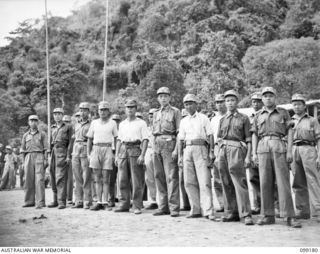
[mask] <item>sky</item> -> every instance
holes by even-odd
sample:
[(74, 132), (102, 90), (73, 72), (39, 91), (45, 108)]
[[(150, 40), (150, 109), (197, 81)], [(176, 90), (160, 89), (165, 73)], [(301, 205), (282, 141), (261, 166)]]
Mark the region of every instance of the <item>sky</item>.
[[(9, 36), (9, 32), (14, 30), (18, 27), (19, 23), (27, 19), (33, 19), (40, 18), (44, 15), (45, 9), (45, 0), (0, 0), (0, 46), (5, 46), (10, 42), (5, 39), (5, 37)], [(80, 6), (90, 1), (91, 0), (47, 0), (47, 4), (48, 12), (51, 12), (52, 15), (65, 17), (71, 14), (71, 10), (76, 9)]]

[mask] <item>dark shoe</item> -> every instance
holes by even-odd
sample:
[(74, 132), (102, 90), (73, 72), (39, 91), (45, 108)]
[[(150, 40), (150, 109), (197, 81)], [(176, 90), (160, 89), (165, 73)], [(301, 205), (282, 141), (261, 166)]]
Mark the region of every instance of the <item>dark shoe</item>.
[(91, 211), (97, 211), (103, 209), (103, 206), (101, 204), (97, 203), (92, 206), (90, 208)]
[(120, 208), (116, 209), (115, 208), (114, 212), (129, 212), (129, 209), (125, 209)]
[(58, 203), (57, 202), (53, 202), (49, 204), (48, 207), (49, 208), (53, 208), (58, 207)]
[(300, 214), (296, 216), (296, 219), (302, 219), (306, 220), (310, 219), (310, 214)]
[(254, 225), (254, 223), (251, 216), (246, 216), (244, 219), (244, 224), (247, 225)]
[(148, 205), (144, 208), (147, 210), (153, 210), (158, 209), (158, 207), (157, 203), (152, 203)]
[(219, 209), (214, 210), (217, 212), (224, 212), (224, 208), (223, 207)]
[(182, 211), (190, 211), (191, 209), (191, 207), (190, 206), (186, 206), (181, 209), (179, 210)]
[(230, 215), (226, 216), (223, 216), (221, 219), (222, 222), (236, 222), (240, 221), (240, 217), (237, 215)]
[(172, 211), (174, 212), (171, 212), (170, 216), (173, 217), (179, 217), (179, 212)]
[(70, 208), (83, 208), (83, 204), (82, 203), (79, 203), (74, 205)]
[(62, 204), (58, 206), (58, 209), (65, 209), (66, 207), (66, 205)]
[(153, 212), (153, 216), (157, 216), (168, 215), (171, 213), (169, 212), (158, 211), (154, 213)]
[(200, 214), (190, 214), (185, 217), (187, 218), (200, 218), (203, 216)]
[(253, 215), (259, 215), (261, 210), (259, 209), (261, 208), (254, 208), (254, 210), (253, 208), (251, 212), (252, 214)]
[(68, 204), (73, 204), (72, 200), (68, 200), (67, 203)]
[(265, 216), (259, 219), (258, 220), (256, 224), (259, 225), (268, 225), (275, 224), (275, 217), (273, 216)]
[(302, 228), (302, 227), (301, 223), (296, 220), (295, 218), (289, 217), (287, 219), (287, 225), (293, 228)]
[(25, 204), (21, 207), (25, 208), (30, 207), (34, 207), (36, 205), (34, 204)]

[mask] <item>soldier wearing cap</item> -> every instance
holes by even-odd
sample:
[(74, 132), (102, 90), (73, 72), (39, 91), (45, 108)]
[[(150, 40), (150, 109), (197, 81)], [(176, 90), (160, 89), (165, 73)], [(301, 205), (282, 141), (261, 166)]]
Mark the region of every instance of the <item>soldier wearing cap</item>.
[(71, 208), (82, 208), (89, 209), (92, 202), (91, 185), (92, 173), (89, 167), (89, 163), (87, 155), (87, 134), (89, 130), (90, 124), (89, 117), (90, 109), (90, 105), (86, 102), (82, 102), (79, 106), (81, 118), (80, 122), (75, 124), (74, 131), (74, 139), (72, 159), (72, 170), (74, 175), (75, 181), (75, 205)]
[[(220, 120), (226, 113), (225, 101), (224, 96), (223, 94), (217, 94), (215, 97), (215, 104), (217, 111), (211, 120), (211, 126), (213, 131), (213, 135), (215, 143), (215, 148), (214, 153), (216, 158), (218, 154), (218, 145), (217, 141), (218, 141), (217, 137)], [(216, 159), (212, 166), (213, 183), (212, 183), (215, 195), (216, 195), (220, 208), (215, 210), (217, 211), (215, 212), (223, 212), (224, 210), (223, 190), (222, 185), (221, 179), (218, 168), (217, 164), (217, 160)]]
[[(253, 150), (253, 154), (252, 158), (254, 162), (259, 165), (259, 169), (261, 192), (261, 215), (264, 216), (257, 221), (258, 225), (275, 224), (274, 197), (274, 183), (276, 179), (278, 189), (280, 212), (280, 217), (287, 217), (287, 226), (300, 227), (302, 225), (295, 221), (295, 213), (291, 194), (288, 163), (292, 163), (292, 135), (291, 120), (289, 114), (286, 110), (276, 106), (276, 92), (274, 88), (270, 87), (265, 87), (262, 91), (262, 99), (264, 106), (255, 116), (252, 128)], [(286, 135), (288, 142), (287, 149), (283, 139)]]
[(27, 132), (23, 135), (21, 145), (21, 152), (23, 159), (25, 179), (24, 189), (25, 191), (24, 203), (23, 207), (28, 207), (35, 206), (39, 208), (45, 207), (45, 166), (47, 159), (47, 155), (48, 145), (47, 141), (46, 134), (38, 129), (38, 124), (39, 120), (37, 115), (30, 115), (28, 123), (30, 128)]
[(17, 161), (17, 165), (16, 169), (13, 173), (14, 175), (12, 177), (12, 181), (13, 179), (12, 184), (13, 188), (17, 187), (16, 186), (16, 176), (18, 171), (20, 175), (22, 165), (23, 163), (20, 155), (20, 151), (19, 148), (13, 148), (13, 153), (16, 157)]
[(143, 119), (143, 116), (141, 112), (136, 112), (136, 117), (141, 118), (139, 119)]
[(0, 190), (2, 190), (6, 188), (10, 190), (12, 187), (12, 181), (13, 173), (11, 172), (15, 172), (15, 171), (17, 167), (17, 159), (15, 155), (13, 154), (13, 150), (11, 146), (7, 144), (6, 149), (6, 154), (4, 159), (5, 163), (2, 177), (2, 181), (0, 186)]
[[(90, 210), (95, 211), (108, 207), (108, 211), (112, 209), (108, 205), (108, 194), (109, 189), (110, 181), (113, 169), (113, 161), (112, 144), (116, 142), (116, 139), (118, 135), (117, 125), (115, 121), (111, 119), (111, 115), (110, 108), (108, 103), (104, 101), (99, 103), (98, 111), (100, 118), (92, 121), (89, 130), (87, 134), (88, 139), (87, 146), (87, 154), (89, 158), (89, 167), (93, 169), (96, 187), (98, 202), (91, 207)], [(104, 200), (102, 200), (102, 196), (104, 196)]]
[(81, 121), (81, 113), (79, 110), (78, 113), (77, 111), (75, 115), (76, 121), (76, 123), (80, 123)]
[(149, 205), (145, 207), (148, 210), (157, 209), (158, 207), (156, 199), (157, 194), (155, 178), (154, 164), (153, 161), (153, 138), (152, 131), (153, 113), (154, 113), (156, 109), (150, 109), (149, 111), (148, 118), (149, 122), (148, 129), (148, 141), (149, 139), (147, 150), (145, 156), (145, 160), (146, 170), (145, 179), (148, 190), (150, 201)]
[(159, 197), (159, 210), (152, 215), (156, 216), (169, 214), (173, 217), (179, 216), (180, 203), (179, 190), (179, 171), (177, 163), (178, 154), (177, 147), (176, 137), (178, 133), (181, 118), (181, 114), (179, 110), (169, 104), (171, 97), (169, 88), (165, 87), (162, 87), (157, 90), (158, 101), (161, 107), (154, 112), (153, 119), (153, 135), (155, 136), (154, 141), (154, 161), (156, 184)]
[(51, 184), (53, 192), (53, 202), (47, 206), (50, 208), (58, 207), (58, 209), (62, 209), (66, 208), (67, 188), (67, 176), (69, 167), (71, 162), (72, 144), (72, 137), (73, 133), (72, 126), (68, 124), (65, 124), (62, 120), (64, 112), (63, 108), (55, 108), (53, 111), (53, 116), (56, 123), (51, 126), (50, 149), (51, 154), (50, 165), (50, 170)]
[[(249, 169), (249, 180), (252, 186), (253, 190), (253, 205), (252, 214), (260, 214), (261, 203), (260, 188), (259, 174), (259, 170), (258, 166), (252, 163), (248, 169)], [(255, 92), (251, 97), (251, 103), (253, 111), (249, 118), (251, 126), (252, 126), (254, 119), (254, 118), (257, 113), (263, 106), (261, 93)]]
[(133, 210), (135, 215), (141, 214), (141, 210), (143, 206), (144, 176), (144, 172), (143, 167), (145, 154), (147, 149), (148, 141), (148, 132), (147, 125), (145, 121), (136, 117), (135, 115), (137, 108), (137, 104), (135, 100), (128, 100), (125, 105), (127, 118), (119, 124), (119, 134), (116, 149), (116, 160), (119, 170), (120, 192), (120, 205), (114, 212), (128, 212), (130, 205), (130, 177), (132, 184), (132, 192)]
[(221, 118), (219, 126), (217, 138), (218, 138), (219, 149), (217, 158), (218, 162), (217, 163), (221, 178), (225, 197), (224, 202), (224, 208), (225, 216), (221, 218), (223, 222), (239, 221), (240, 218), (244, 218), (244, 225), (252, 225), (254, 224), (251, 217), (251, 212), (248, 188), (245, 168), (249, 166), (251, 161), (251, 146), (250, 123), (248, 116), (239, 112), (237, 108), (239, 97), (238, 93), (233, 90), (228, 90), (224, 95), (227, 111), (227, 113)]
[(71, 124), (71, 116), (67, 115), (64, 115), (62, 121), (67, 124)]
[(306, 112), (306, 99), (300, 94), (294, 94), (292, 98), (293, 109), (295, 114), (292, 117), (293, 125), (293, 161), (291, 165), (293, 176), (293, 189), (295, 193), (295, 201), (297, 218), (308, 219), (310, 218), (310, 214), (320, 222), (320, 177), (319, 173), (320, 167), (320, 126), (318, 121)]
[[(188, 112), (188, 115), (181, 120), (178, 137), (179, 143), (179, 150), (180, 158), (183, 158), (183, 167), (185, 187), (189, 198), (191, 209), (187, 218), (196, 218), (204, 216), (206, 219), (215, 220), (214, 214), (210, 171), (208, 170), (209, 160), (214, 160), (214, 156), (213, 147), (214, 147), (213, 134), (210, 123), (210, 121), (207, 116), (196, 111), (198, 104), (196, 96), (192, 94), (186, 94), (183, 100), (185, 108)], [(185, 144), (185, 150), (183, 148)], [(208, 149), (210, 152), (208, 155)]]
[[(186, 191), (184, 180), (183, 165), (183, 156), (181, 159), (181, 155), (179, 154), (178, 153), (179, 157), (178, 161), (179, 171), (179, 182), (180, 192), (182, 203), (182, 208), (180, 208), (180, 211), (189, 211), (191, 210), (190, 203), (188, 195)], [(181, 115), (182, 119), (188, 115), (188, 112), (184, 107), (181, 111)], [(183, 155), (183, 153), (181, 154)]]

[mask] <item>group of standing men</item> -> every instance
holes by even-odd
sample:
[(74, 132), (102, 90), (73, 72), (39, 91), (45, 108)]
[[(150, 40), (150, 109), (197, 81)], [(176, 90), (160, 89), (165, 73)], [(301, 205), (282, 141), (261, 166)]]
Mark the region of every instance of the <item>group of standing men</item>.
[[(296, 95), (292, 98), (295, 114), (291, 120), (287, 111), (276, 106), (276, 91), (270, 87), (265, 87), (260, 95), (256, 94), (252, 96), (252, 103), (256, 113), (250, 118), (237, 110), (239, 95), (233, 89), (215, 97), (218, 112), (211, 120), (204, 114), (198, 111), (198, 101), (195, 95), (187, 94), (183, 100), (185, 108), (181, 114), (180, 110), (170, 105), (171, 95), (168, 87), (160, 87), (156, 93), (161, 108), (149, 110), (149, 125), (143, 120), (136, 116), (137, 104), (136, 100), (128, 100), (125, 105), (127, 118), (121, 122), (119, 116), (112, 119), (109, 105), (105, 101), (99, 104), (99, 119), (89, 120), (90, 107), (88, 103), (80, 103), (81, 120), (74, 127), (62, 121), (63, 109), (57, 107), (53, 112), (55, 123), (51, 128), (52, 132), (49, 147), (46, 143), (45, 135), (37, 129), (38, 117), (34, 115), (29, 117), (30, 130), (23, 136), (22, 145), (26, 173), (25, 196), (25, 207), (36, 206), (40, 208), (45, 206), (44, 189), (44, 161), (49, 161), (52, 188), (54, 195), (53, 203), (47, 206), (65, 209), (67, 198), (67, 174), (71, 163), (75, 184), (75, 202), (72, 208), (82, 208), (94, 210), (106, 209), (111, 210), (115, 205), (115, 184), (118, 177), (119, 205), (113, 212), (129, 212), (131, 205), (134, 214), (142, 214), (144, 183), (147, 185), (152, 202), (145, 209), (156, 209), (154, 216), (168, 215), (178, 218), (180, 210), (190, 210), (187, 218), (204, 217), (213, 221), (217, 220), (214, 214), (211, 175), (211, 168), (213, 172), (213, 183), (220, 205), (220, 211), (224, 211), (223, 222), (239, 221), (243, 220), (245, 225), (254, 225), (252, 215), (260, 212), (261, 216), (255, 224), (262, 225), (275, 223), (275, 195), (279, 203), (280, 216), (286, 218), (288, 226), (301, 227), (295, 218), (320, 218), (320, 180), (318, 171), (320, 154), (320, 124), (306, 112), (305, 99), (300, 95)], [(250, 168), (250, 179), (255, 191), (255, 209), (251, 209), (245, 168)], [(293, 187), (296, 199), (297, 217), (294, 209), (289, 178), (289, 165), (293, 170), (294, 180)], [(97, 201), (93, 203), (92, 192), (96, 192)], [(180, 195), (184, 205), (180, 207)]]

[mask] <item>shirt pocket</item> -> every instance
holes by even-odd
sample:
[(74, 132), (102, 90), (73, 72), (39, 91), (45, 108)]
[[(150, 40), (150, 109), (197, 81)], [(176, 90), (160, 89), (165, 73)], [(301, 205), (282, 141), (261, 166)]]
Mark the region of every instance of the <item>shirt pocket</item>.
[(284, 120), (283, 118), (281, 119), (273, 119), (271, 123), (272, 123), (272, 126), (273, 130), (284, 135), (286, 134), (286, 125)]
[(174, 115), (173, 114), (169, 114), (165, 116), (162, 121), (162, 127), (164, 131), (173, 132), (175, 132)]

